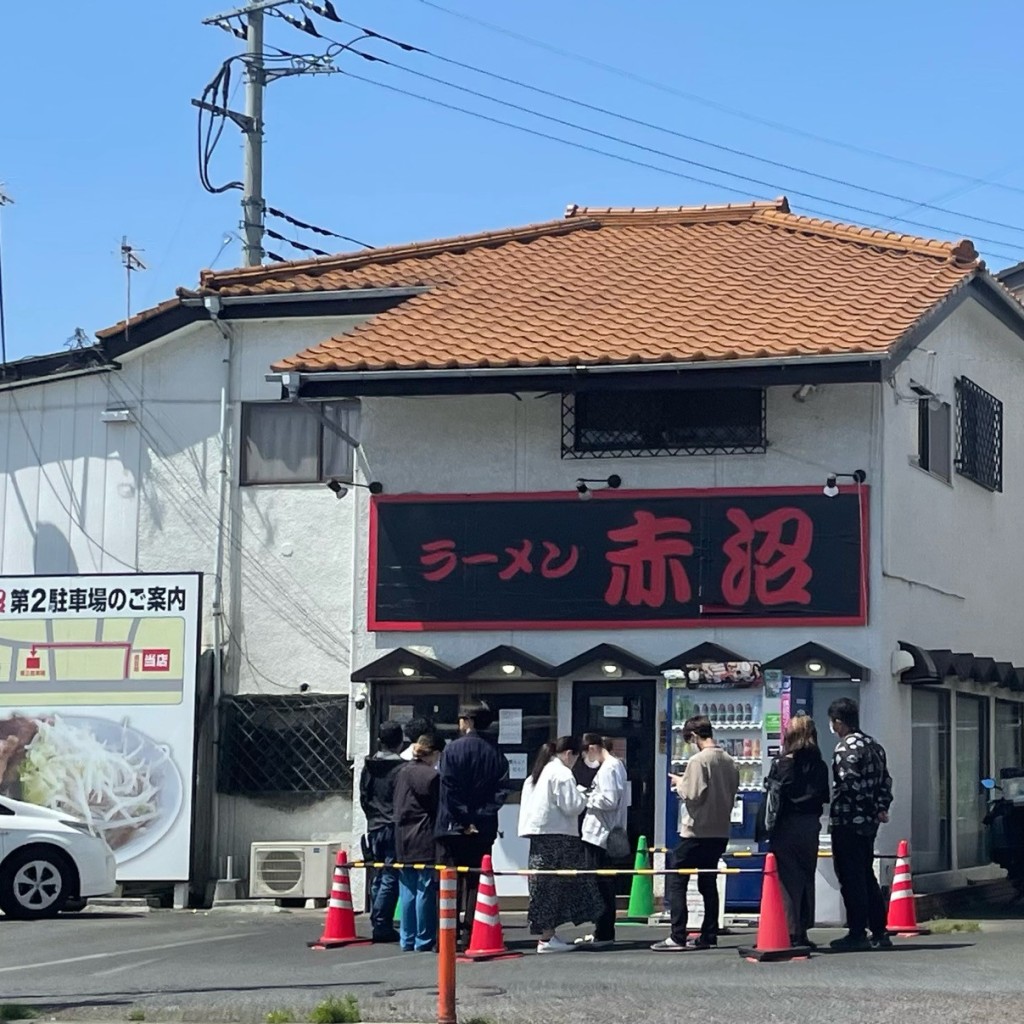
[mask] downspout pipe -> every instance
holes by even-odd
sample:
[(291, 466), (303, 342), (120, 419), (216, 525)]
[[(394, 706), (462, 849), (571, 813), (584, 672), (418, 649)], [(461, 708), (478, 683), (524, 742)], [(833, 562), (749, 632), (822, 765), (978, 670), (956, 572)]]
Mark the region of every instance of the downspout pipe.
[(226, 505), (229, 483), (229, 398), (233, 361), (234, 336), (229, 325), (220, 319), (221, 303), (218, 296), (206, 296), (204, 304), (210, 319), (224, 338), (223, 376), (220, 397), (220, 423), (219, 427), (220, 461), (217, 498), (217, 528), (213, 591), (211, 608), (215, 657), (213, 671), (213, 735), (214, 757), (211, 826), (211, 851), (217, 862), (218, 879), (220, 876), (220, 817), (217, 793), (217, 778), (219, 767), (220, 727), (219, 707), (223, 691), (224, 603), (224, 563), (226, 520)]

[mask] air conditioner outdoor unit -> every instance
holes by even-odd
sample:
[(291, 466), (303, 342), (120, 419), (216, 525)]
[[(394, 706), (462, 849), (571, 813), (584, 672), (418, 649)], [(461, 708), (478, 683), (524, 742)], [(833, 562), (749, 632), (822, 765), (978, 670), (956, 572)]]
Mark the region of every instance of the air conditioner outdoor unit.
[(249, 897), (320, 899), (327, 898), (330, 891), (333, 870), (340, 843), (293, 842), (255, 842), (251, 844), (249, 882)]

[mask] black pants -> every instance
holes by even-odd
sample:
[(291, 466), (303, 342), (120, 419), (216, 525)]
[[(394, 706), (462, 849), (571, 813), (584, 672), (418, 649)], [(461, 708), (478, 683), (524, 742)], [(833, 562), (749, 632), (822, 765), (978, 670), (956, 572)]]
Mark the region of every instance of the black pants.
[[(692, 868), (717, 869), (719, 860), (726, 850), (727, 838), (684, 838), (672, 853), (670, 868)], [(672, 940), (681, 945), (686, 944), (688, 931), (687, 891), (691, 875), (666, 875), (666, 894), (670, 907)], [(701, 930), (702, 937), (716, 942), (720, 907), (716, 874), (698, 874), (697, 886), (704, 902), (704, 918)]]
[[(484, 856), (490, 853), (497, 834), (491, 833), (478, 833), (474, 834), (446, 836), (439, 839), (438, 843), (442, 853), (442, 860), (447, 866), (479, 869)], [(480, 876), (476, 870), (457, 875), (457, 918), (459, 932), (471, 935), (475, 913), (476, 902)]]
[[(615, 941), (616, 896), (613, 876), (596, 876), (599, 891), (603, 905), (603, 912), (595, 923), (594, 937), (596, 941)], [(609, 867), (611, 862), (606, 849), (584, 842), (585, 866), (586, 870), (596, 870)]]
[(820, 819), (812, 814), (792, 814), (779, 818), (771, 836), (770, 847), (776, 858), (779, 877), (790, 937), (794, 944), (807, 939), (807, 932), (815, 923), (815, 879), (819, 841)]
[(834, 867), (846, 912), (847, 922), (850, 934), (856, 937), (864, 937), (869, 926), (872, 933), (877, 936), (884, 934), (886, 929), (886, 918), (884, 901), (873, 868), (873, 849), (876, 835), (862, 835), (847, 827), (832, 826), (832, 850)]

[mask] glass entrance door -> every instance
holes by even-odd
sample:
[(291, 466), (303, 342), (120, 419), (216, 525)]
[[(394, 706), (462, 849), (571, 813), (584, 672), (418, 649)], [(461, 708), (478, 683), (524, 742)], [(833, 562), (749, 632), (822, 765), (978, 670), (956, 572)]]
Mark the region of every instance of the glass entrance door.
[(964, 868), (987, 863), (983, 821), (987, 808), (987, 796), (979, 781), (988, 775), (988, 740), (987, 717), (988, 701), (984, 698), (961, 694), (956, 695), (956, 836), (957, 868)]
[[(655, 800), (654, 774), (656, 731), (656, 693), (654, 680), (627, 681), (575, 682), (573, 688), (572, 734), (578, 736), (585, 732), (595, 732), (613, 740), (612, 752), (624, 762), (630, 787), (630, 804), (628, 814), (628, 827), (631, 848), (635, 849), (639, 835), (645, 835), (651, 844), (654, 836)], [(628, 891), (629, 877), (623, 875), (621, 880)]]

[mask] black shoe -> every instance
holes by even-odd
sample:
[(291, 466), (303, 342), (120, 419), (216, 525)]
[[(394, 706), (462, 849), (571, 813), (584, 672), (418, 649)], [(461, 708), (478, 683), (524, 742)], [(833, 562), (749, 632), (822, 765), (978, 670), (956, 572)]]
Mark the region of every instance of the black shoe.
[(806, 948), (815, 951), (820, 947), (806, 936), (801, 937), (791, 937), (791, 945), (795, 948)]
[(375, 944), (382, 944), (397, 943), (401, 940), (398, 931), (391, 931), (389, 932), (382, 932), (373, 934), (372, 941)]
[(870, 951), (873, 947), (867, 936), (859, 936), (849, 934), (830, 942), (830, 948), (835, 951), (840, 952), (847, 952)]
[(893, 949), (894, 945), (888, 933), (884, 932), (880, 934), (872, 936), (871, 941), (872, 948), (876, 950), (882, 950)]
[(711, 936), (699, 935), (687, 944), (698, 950), (717, 948), (717, 936)]

